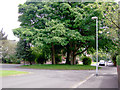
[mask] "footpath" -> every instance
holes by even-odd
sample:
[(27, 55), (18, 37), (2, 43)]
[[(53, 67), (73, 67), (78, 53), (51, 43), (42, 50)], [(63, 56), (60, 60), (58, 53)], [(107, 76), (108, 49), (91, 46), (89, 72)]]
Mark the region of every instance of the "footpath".
[(112, 90), (114, 90), (115, 87), (115, 89), (118, 88), (118, 83), (117, 68), (115, 67), (102, 67), (101, 71), (100, 69), (99, 72), (98, 76), (93, 75), (93, 76), (84, 83), (76, 88), (110, 88), (108, 89), (113, 88)]

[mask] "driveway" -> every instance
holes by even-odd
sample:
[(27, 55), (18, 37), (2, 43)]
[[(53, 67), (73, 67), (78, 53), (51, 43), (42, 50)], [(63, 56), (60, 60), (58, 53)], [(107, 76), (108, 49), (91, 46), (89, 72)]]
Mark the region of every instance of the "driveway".
[[(5, 88), (85, 88), (89, 86), (91, 86), (93, 85), (89, 83), (91, 82), (95, 82), (92, 84), (94, 84), (97, 82), (95, 81), (100, 79), (100, 78), (93, 75), (95, 74), (95, 70), (45, 70), (33, 69), (29, 69), (19, 68), (20, 65), (14, 64), (15, 65), (4, 64), (3, 66), (2, 64), (2, 69), (5, 70), (10, 70), (25, 71), (30, 72), (29, 74), (13, 76), (3, 77), (2, 80), (2, 87)], [(117, 82), (117, 74), (116, 67), (104, 67), (98, 72), (102, 75), (111, 75), (112, 78), (114, 78), (110, 80), (112, 80), (114, 79), (114, 87), (116, 88), (118, 87)], [(98, 88), (99, 88), (101, 84), (101, 83), (96, 86)], [(107, 82), (106, 83), (111, 81), (103, 80)], [(107, 88), (111, 87), (108, 84)], [(105, 76), (107, 77), (109, 76)]]

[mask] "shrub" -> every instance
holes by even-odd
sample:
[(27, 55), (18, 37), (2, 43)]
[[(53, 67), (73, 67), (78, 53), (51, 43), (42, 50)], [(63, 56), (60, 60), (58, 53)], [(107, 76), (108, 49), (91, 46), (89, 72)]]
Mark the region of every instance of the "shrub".
[(21, 62), (18, 58), (16, 62), (14, 63), (19, 64), (21, 63)]
[(58, 55), (55, 55), (55, 61), (57, 65), (59, 62), (62, 62), (62, 56)]
[(3, 57), (2, 58), (2, 63), (7, 63), (6, 59)]
[(120, 55), (118, 55), (116, 59), (117, 61), (117, 65), (119, 65), (120, 67)]
[(12, 63), (12, 61), (8, 58), (6, 58), (6, 63)]
[(93, 60), (89, 57), (86, 56), (82, 58), (83, 65), (90, 65), (92, 61)]
[(42, 64), (46, 63), (47, 59), (44, 54), (41, 54), (36, 60), (36, 61), (38, 64)]

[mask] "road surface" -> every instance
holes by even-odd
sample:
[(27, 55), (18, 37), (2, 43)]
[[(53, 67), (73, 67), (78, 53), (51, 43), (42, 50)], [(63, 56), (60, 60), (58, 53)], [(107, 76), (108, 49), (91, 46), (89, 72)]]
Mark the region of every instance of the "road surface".
[[(10, 70), (25, 71), (30, 72), (29, 74), (13, 76), (3, 77), (2, 80), (2, 87), (5, 88), (116, 88), (118, 87), (117, 80), (117, 72), (116, 67), (104, 67), (100, 70), (99, 71), (99, 76), (97, 77), (93, 74), (95, 74), (95, 70), (45, 70), (33, 69), (29, 69), (19, 68), (20, 65), (15, 64), (13, 65), (7, 64), (3, 64), (2, 67), (3, 70)], [(106, 84), (104, 83), (110, 83), (108, 84), (104, 85)], [(93, 87), (94, 86), (96, 87)]]

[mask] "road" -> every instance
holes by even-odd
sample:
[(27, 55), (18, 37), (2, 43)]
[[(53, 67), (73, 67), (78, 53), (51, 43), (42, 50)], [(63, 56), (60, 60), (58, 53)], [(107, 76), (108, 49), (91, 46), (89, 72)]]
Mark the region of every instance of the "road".
[[(19, 65), (15, 64), (14, 65), (4, 64), (3, 66), (2, 64), (2, 69), (5, 70), (10, 70), (25, 71), (30, 72), (29, 74), (13, 76), (3, 77), (2, 80), (2, 87), (5, 88), (103, 88), (116, 88), (118, 87), (117, 80), (117, 74), (116, 67), (104, 67), (100, 70), (99, 71), (99, 76), (97, 77), (93, 74), (95, 74), (95, 70), (47, 70), (31, 69), (27, 69), (19, 68)], [(110, 83), (108, 84), (104, 86), (104, 83)], [(97, 83), (96, 87), (95, 85), (93, 84), (96, 84)], [(98, 83), (96, 82), (99, 81)], [(93, 87), (94, 85), (95, 87)]]

